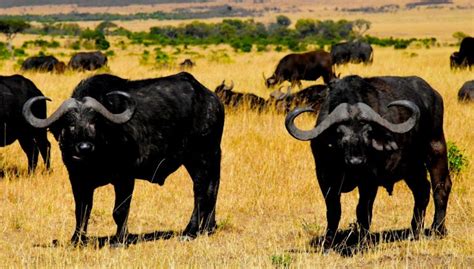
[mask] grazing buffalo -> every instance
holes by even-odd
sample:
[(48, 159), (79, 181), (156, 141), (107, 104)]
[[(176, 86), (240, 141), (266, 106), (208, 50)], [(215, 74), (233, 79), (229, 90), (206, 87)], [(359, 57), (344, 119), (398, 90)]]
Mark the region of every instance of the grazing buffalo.
[(474, 101), (474, 80), (470, 80), (472, 81), (468, 81), (463, 84), (458, 93), (458, 100), (461, 101), (470, 101), (470, 102)]
[(333, 45), (330, 52), (333, 64), (337, 65), (351, 62), (352, 63), (372, 63), (373, 59), (373, 49), (369, 43), (363, 42), (358, 41), (356, 42), (345, 42)]
[(220, 85), (216, 87), (215, 92), (219, 98), (226, 107), (235, 109), (242, 108), (247, 108), (252, 110), (263, 111), (266, 107), (266, 100), (254, 94), (248, 93), (241, 93), (233, 91), (234, 84), (232, 82), (231, 86), (225, 86), (225, 79)]
[(65, 71), (66, 67), (65, 63), (59, 60), (53, 56), (37, 56), (33, 57), (29, 57), (22, 63), (21, 70), (25, 71), (30, 70), (40, 71), (45, 72), (53, 72), (62, 73)]
[(452, 69), (457, 68), (467, 68), (467, 67), (471, 68), (474, 64), (474, 37), (465, 37), (461, 42), (459, 51), (457, 52), (452, 53), (450, 57), (450, 65)]
[(341, 216), (341, 206), (340, 199), (341, 193), (353, 191), (357, 186), (359, 193), (359, 201), (356, 212), (358, 225), (362, 228), (364, 239), (368, 233), (372, 217), (372, 209), (379, 185), (383, 186), (391, 193), (395, 182), (404, 179), (413, 194), (415, 202), (413, 217), (411, 224), (413, 234), (416, 239), (424, 225), (424, 218), (430, 195), (430, 183), (426, 177), (429, 170), (435, 206), (435, 212), (432, 231), (441, 236), (446, 234), (445, 221), (448, 199), (451, 188), (451, 181), (448, 169), (447, 150), (443, 129), (443, 101), (440, 95), (420, 77), (382, 77), (362, 78), (358, 76), (349, 76), (329, 84), (328, 94), (321, 107), (315, 129), (306, 131), (300, 130), (294, 124), (295, 118), (302, 113), (313, 109), (296, 109), (287, 115), (285, 124), (290, 134), (300, 140), (311, 140), (311, 147), (316, 165), (316, 172), (320, 187), (326, 203), (327, 211), (327, 228), (323, 245), (326, 251), (331, 247)]
[(192, 69), (195, 65), (195, 63), (190, 59), (185, 59), (184, 61), (179, 64), (181, 69), (184, 70), (188, 69)]
[(68, 66), (72, 69), (84, 71), (85, 70), (90, 71), (95, 70), (107, 65), (108, 60), (106, 55), (99, 51), (95, 51), (97, 52), (80, 52), (73, 55), (70, 60), (68, 64)]
[[(0, 146), (6, 146), (11, 144), (18, 139), (20, 145), (27, 156), (28, 160), (28, 172), (33, 172), (37, 165), (39, 153), (41, 154), (47, 169), (50, 167), (50, 144), (47, 138), (47, 133), (46, 129), (39, 129), (31, 127), (24, 119), (22, 113), (22, 107), (27, 100), (33, 97), (39, 96), (43, 97), (41, 91), (28, 79), (19, 75), (11, 76), (0, 76)], [(32, 113), (39, 117), (46, 117), (46, 101), (37, 102), (32, 108)]]
[(194, 238), (200, 233), (212, 233), (216, 227), (215, 215), (217, 194), (220, 180), (221, 139), (224, 122), (224, 108), (216, 95), (201, 84), (191, 74), (183, 72), (175, 75), (153, 79), (129, 81), (109, 74), (97, 75), (82, 81), (74, 90), (71, 98), (66, 100), (48, 119), (40, 119), (31, 114), (30, 107), (45, 97), (33, 98), (26, 103), (24, 113), (30, 124), (36, 127), (49, 128), (59, 143), (64, 163), (68, 171), (75, 202), (76, 226), (71, 241), (75, 245), (86, 240), (87, 227), (93, 203), (93, 193), (96, 188), (110, 183), (115, 187), (115, 202), (113, 217), (117, 227), (116, 235), (112, 240), (113, 244), (126, 242), (128, 232), (127, 223), (132, 195), (136, 178), (163, 185), (167, 177), (183, 164), (193, 180), (194, 208), (190, 221), (183, 233), (183, 238)]
[(335, 77), (333, 70), (331, 58), (330, 54), (322, 50), (318, 50), (300, 54), (290, 54), (283, 57), (279, 62), (274, 73), (271, 77), (267, 78), (264, 76), (266, 88), (269, 88), (280, 84), (284, 81), (289, 81), (292, 86), (297, 85), (301, 88), (301, 84), (300, 80), (316, 80), (322, 76), (325, 83), (327, 83)]
[(272, 92), (268, 101), (269, 105), (271, 104), (275, 107), (277, 112), (288, 112), (292, 108), (300, 106), (307, 106), (312, 108), (316, 111), (318, 111), (320, 105), (324, 99), (326, 94), (327, 85), (313, 85), (295, 93), (290, 93), (289, 90), (285, 93), (281, 91), (281, 88)]

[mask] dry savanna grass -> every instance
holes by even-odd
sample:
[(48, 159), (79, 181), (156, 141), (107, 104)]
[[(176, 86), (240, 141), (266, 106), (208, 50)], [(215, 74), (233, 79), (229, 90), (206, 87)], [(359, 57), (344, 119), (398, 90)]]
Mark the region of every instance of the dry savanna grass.
[[(471, 165), (458, 175), (452, 175), (453, 187), (449, 203), (447, 218), (448, 236), (442, 240), (425, 237), (418, 241), (403, 240), (389, 243), (381, 243), (366, 251), (347, 258), (333, 252), (325, 256), (309, 245), (312, 238), (323, 234), (326, 225), (325, 214), (326, 208), (315, 177), (313, 160), (308, 143), (292, 139), (284, 127), (284, 115), (272, 113), (259, 114), (249, 111), (239, 111), (227, 114), (222, 145), (223, 155), (220, 187), (217, 210), (218, 230), (213, 236), (202, 236), (191, 242), (181, 242), (176, 238), (139, 243), (126, 248), (113, 249), (108, 247), (97, 249), (92, 246), (74, 249), (66, 245), (74, 229), (74, 204), (67, 173), (61, 159), (57, 143), (52, 136), (52, 173), (46, 173), (41, 163), (37, 172), (29, 177), (26, 173), (26, 158), (17, 143), (0, 149), (0, 163), (4, 173), (0, 181), (0, 256), (2, 267), (32, 266), (37, 267), (202, 267), (268, 267), (288, 265), (292, 267), (416, 267), (452, 267), (465, 268), (474, 266), (473, 191), (472, 183), (474, 168), (474, 105), (457, 103), (456, 92), (465, 81), (473, 79), (472, 71), (450, 71), (448, 59), (453, 47), (434, 47), (429, 49), (413, 47), (403, 50), (376, 47), (373, 65), (345, 65), (336, 70), (343, 75), (358, 74), (364, 76), (393, 75), (407, 76), (416, 75), (425, 79), (443, 96), (445, 104), (445, 132), (448, 140), (457, 144), (471, 161)], [(129, 228), (132, 233), (141, 234), (156, 231), (181, 231), (187, 223), (192, 211), (193, 199), (191, 179), (183, 168), (168, 178), (163, 187), (143, 181), (137, 180), (129, 218)], [(255, 93), (266, 98), (269, 92), (264, 87), (261, 73), (270, 74), (278, 61), (286, 52), (254, 52), (250, 54), (237, 53), (225, 46), (205, 48), (191, 47), (192, 54), (177, 54), (176, 62), (190, 56), (196, 60), (197, 66), (190, 72), (201, 82), (212, 90), (224, 79), (233, 80), (238, 91)], [(384, 189), (380, 189), (375, 203), (372, 232), (409, 228), (413, 205), (412, 195), (404, 183), (400, 182), (395, 187), (393, 196), (389, 196)], [(130, 79), (137, 79), (163, 76), (178, 72), (177, 67), (158, 68), (151, 63), (140, 63), (142, 52), (145, 48), (131, 45), (122, 50), (116, 46), (118, 40), (113, 40), (113, 49), (116, 55), (110, 58), (108, 72)], [(66, 99), (79, 81), (93, 74), (69, 72), (62, 74), (23, 73), (53, 100), (48, 109), (50, 114)], [(107, 186), (96, 190), (89, 230), (90, 236), (108, 236), (116, 232), (112, 217), (113, 187)], [(343, 211), (340, 228), (346, 230), (355, 219), (357, 191), (342, 196)], [(0, 75), (18, 74), (18, 65), (13, 61), (2, 61)], [(306, 116), (299, 122), (300, 126), (309, 128), (315, 121), (314, 116)], [(433, 213), (433, 201), (428, 206), (426, 227), (431, 224)], [(51, 53), (65, 52), (60, 58), (65, 60), (72, 51), (60, 49)], [(20, 43), (32, 36), (19, 36), (16, 42)], [(56, 238), (61, 245), (53, 248), (52, 243)], [(29, 48), (28, 52), (31, 56), (37, 52)]]

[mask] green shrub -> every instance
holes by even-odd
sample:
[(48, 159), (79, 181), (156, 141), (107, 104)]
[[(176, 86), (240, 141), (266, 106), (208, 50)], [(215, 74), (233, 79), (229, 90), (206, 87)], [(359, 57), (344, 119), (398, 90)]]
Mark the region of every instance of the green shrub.
[(28, 56), (25, 51), (24, 49), (20, 48), (15, 48), (13, 52), (14, 56), (17, 57), (24, 57)]
[(95, 45), (96, 49), (101, 50), (106, 50), (110, 47), (110, 43), (104, 38), (106, 37), (102, 37), (95, 40)]
[(451, 173), (458, 174), (464, 170), (467, 166), (468, 164), (468, 160), (467, 158), (462, 151), (462, 150), (457, 147), (458, 146), (453, 143), (455, 142), (449, 142), (447, 143), (448, 151), (448, 163), (449, 169)]
[(72, 43), (70, 47), (71, 49), (76, 50), (80, 50), (81, 48), (81, 46), (80, 41), (76, 41)]
[(171, 59), (169, 55), (161, 50), (161, 48), (156, 48), (155, 50), (156, 54), (155, 58), (155, 62), (160, 65), (166, 65), (170, 63)]
[(291, 256), (287, 254), (282, 254), (284, 255), (272, 255), (271, 257), (272, 263), (275, 267), (280, 268), (289, 268), (292, 262), (292, 260)]

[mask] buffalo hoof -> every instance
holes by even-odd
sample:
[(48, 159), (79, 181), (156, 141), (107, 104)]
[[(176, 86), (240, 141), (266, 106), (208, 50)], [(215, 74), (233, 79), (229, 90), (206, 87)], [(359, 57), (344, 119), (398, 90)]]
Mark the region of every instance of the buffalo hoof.
[(442, 238), (446, 236), (447, 234), (447, 230), (445, 226), (443, 225), (432, 225), (430, 232), (430, 235)]
[(88, 241), (88, 239), (86, 235), (78, 235), (74, 234), (71, 239), (70, 242), (73, 247), (83, 247), (87, 245)]
[(195, 237), (188, 235), (183, 235), (179, 237), (179, 241), (182, 242), (188, 242), (192, 241), (197, 237)]

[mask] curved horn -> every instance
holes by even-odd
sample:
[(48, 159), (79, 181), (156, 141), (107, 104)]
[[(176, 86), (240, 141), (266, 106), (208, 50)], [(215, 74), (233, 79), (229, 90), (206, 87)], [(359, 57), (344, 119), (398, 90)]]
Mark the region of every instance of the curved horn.
[(389, 130), (395, 133), (405, 133), (411, 130), (416, 124), (419, 119), (420, 115), (420, 111), (417, 105), (410, 101), (406, 100), (399, 100), (390, 103), (387, 107), (396, 106), (401, 106), (407, 108), (413, 112), (409, 119), (402, 123), (396, 124), (390, 122), (385, 119), (378, 113), (365, 103), (357, 103), (356, 105), (360, 111), (360, 118), (367, 120), (372, 121)]
[(228, 90), (232, 90), (234, 88), (234, 84), (233, 80), (231, 80), (231, 84), (228, 88)]
[(130, 95), (124, 92), (120, 91), (114, 91), (107, 94), (107, 96), (116, 95), (124, 96), (127, 100), (128, 105), (126, 109), (122, 112), (117, 114), (112, 113), (100, 103), (100, 102), (93, 98), (88, 96), (84, 97), (84, 106), (92, 108), (103, 116), (110, 121), (117, 124), (122, 124), (130, 120), (135, 112), (136, 106), (135, 102), (133, 100)]
[(267, 79), (265, 75), (264, 76), (264, 72), (262, 72), (263, 79), (266, 80)]
[(65, 100), (57, 110), (49, 117), (45, 119), (40, 119), (34, 116), (31, 110), (32, 105), (36, 102), (40, 100), (44, 100), (51, 101), (51, 99), (43, 96), (39, 96), (29, 99), (24, 105), (22, 111), (24, 117), (28, 123), (34, 127), (39, 128), (45, 128), (49, 126), (60, 118), (60, 117), (71, 109), (77, 107), (78, 103), (76, 99), (72, 98)]
[(315, 110), (309, 107), (305, 108), (298, 108), (292, 111), (286, 116), (285, 123), (286, 128), (289, 133), (295, 138), (299, 140), (306, 141), (314, 139), (318, 136), (323, 132), (334, 124), (344, 121), (350, 118), (349, 111), (348, 112), (349, 105), (346, 103), (341, 103), (321, 122), (314, 128), (310, 130), (305, 131), (305, 130), (298, 129), (294, 123), (295, 118), (301, 114), (305, 112), (310, 112)]

